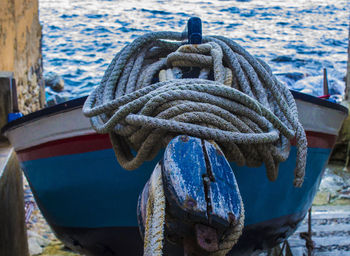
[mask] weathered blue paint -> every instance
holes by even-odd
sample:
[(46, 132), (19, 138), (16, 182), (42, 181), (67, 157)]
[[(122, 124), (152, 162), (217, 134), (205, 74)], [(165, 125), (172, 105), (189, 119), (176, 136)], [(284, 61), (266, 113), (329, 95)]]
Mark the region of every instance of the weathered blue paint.
[[(136, 210), (137, 198), (157, 162), (161, 159), (163, 151), (153, 161), (144, 163), (139, 169), (131, 172), (122, 169), (116, 160), (112, 149), (98, 151), (23, 162), (22, 166), (37, 200), (45, 216), (50, 222), (63, 227), (84, 227), (89, 228), (100, 227), (137, 226)], [(230, 163), (236, 177), (241, 193), (245, 208), (245, 225), (249, 225), (295, 213), (305, 212), (310, 205), (315, 194), (321, 178), (321, 173), (328, 159), (330, 153), (330, 149), (309, 148), (305, 181), (301, 188), (294, 188), (292, 183), (295, 163), (296, 150), (293, 146), (289, 159), (280, 165), (279, 177), (274, 183), (267, 180), (264, 167), (256, 168), (238, 167), (234, 163)]]
[(201, 140), (197, 138), (186, 136), (180, 136), (171, 141), (168, 145), (164, 153), (163, 166), (163, 177), (164, 191), (168, 200), (172, 206), (170, 210), (177, 216), (180, 218), (185, 218), (187, 212), (198, 217), (203, 221), (207, 220), (207, 205), (203, 183), (203, 178), (202, 176), (206, 174), (206, 165), (201, 143)]
[(216, 145), (200, 139), (188, 136), (178, 136), (169, 143), (165, 151), (163, 163), (163, 172), (164, 188), (169, 206), (167, 210), (172, 212), (172, 215), (184, 222), (188, 221), (196, 223), (200, 222), (207, 223), (210, 219), (211, 225), (219, 228), (226, 228), (234, 221), (239, 220), (241, 212), (241, 199), (238, 187), (232, 170), (223, 153)]
[(237, 222), (241, 217), (241, 200), (242, 200), (237, 182), (234, 173), (231, 168), (228, 162), (220, 148), (215, 144), (210, 143), (207, 141), (205, 141), (205, 147), (210, 162), (211, 168), (215, 181), (210, 183), (210, 196), (212, 204), (212, 218), (218, 221), (225, 219), (227, 224), (234, 219)]

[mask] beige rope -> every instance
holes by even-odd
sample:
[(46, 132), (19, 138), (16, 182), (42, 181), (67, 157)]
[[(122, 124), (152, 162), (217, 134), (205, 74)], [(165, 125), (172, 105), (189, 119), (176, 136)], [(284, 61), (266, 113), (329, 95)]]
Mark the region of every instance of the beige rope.
[[(109, 133), (118, 161), (125, 169), (132, 170), (138, 168), (144, 161), (153, 159), (161, 148), (165, 147), (172, 138), (180, 134), (184, 134), (215, 141), (220, 145), (229, 161), (234, 161), (239, 165), (255, 167), (265, 164), (267, 176), (272, 181), (277, 178), (279, 163), (285, 161), (289, 155), (291, 139), (296, 138), (297, 144), (297, 158), (294, 185), (300, 187), (304, 181), (307, 147), (305, 132), (298, 119), (296, 104), (288, 88), (277, 80), (266, 63), (252, 56), (236, 43), (228, 38), (216, 36), (204, 37), (202, 45), (182, 45), (181, 34), (170, 32), (159, 32), (144, 35), (122, 49), (111, 62), (99, 86), (93, 91), (84, 104), (83, 113), (90, 118), (92, 126), (98, 133)], [(234, 229), (221, 241), (222, 251), (229, 249), (237, 240), (233, 233), (240, 233)], [(200, 68), (198, 78), (184, 79), (186, 72), (185, 68)], [(145, 256), (153, 250), (158, 253), (159, 243), (145, 243)], [(148, 209), (152, 223), (155, 219), (151, 216), (157, 213), (151, 200)], [(152, 224), (148, 224), (147, 232), (158, 235), (159, 224), (154, 232)], [(158, 242), (164, 238), (156, 238)], [(159, 82), (154, 80), (158, 76)]]
[(162, 179), (161, 168), (158, 163), (152, 174), (150, 179), (149, 190), (149, 195), (147, 203), (145, 232), (144, 241), (144, 256), (158, 256), (162, 255), (163, 249), (164, 232), (165, 214), (165, 199)]

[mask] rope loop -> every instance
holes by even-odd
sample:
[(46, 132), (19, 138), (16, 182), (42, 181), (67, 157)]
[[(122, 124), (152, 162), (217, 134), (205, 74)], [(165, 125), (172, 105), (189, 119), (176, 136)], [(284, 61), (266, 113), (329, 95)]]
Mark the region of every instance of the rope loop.
[[(294, 185), (300, 187), (303, 182), (305, 171), (307, 147), (305, 132), (299, 120), (295, 101), (287, 87), (276, 79), (268, 65), (261, 60), (254, 57), (231, 39), (220, 36), (211, 36), (203, 37), (203, 44), (197, 45), (182, 44), (181, 33), (167, 32), (147, 33), (125, 47), (115, 56), (108, 68), (99, 86), (95, 88), (84, 104), (83, 113), (90, 118), (92, 126), (98, 133), (109, 133), (118, 160), (122, 167), (129, 170), (137, 169), (144, 161), (153, 159), (159, 150), (167, 145), (170, 140), (177, 135), (184, 134), (215, 141), (220, 145), (229, 161), (234, 161), (239, 165), (257, 167), (264, 163), (268, 179), (275, 180), (278, 176), (279, 163), (287, 160), (290, 149), (290, 140), (296, 137), (297, 157)], [(132, 152), (137, 152), (135, 157)]]

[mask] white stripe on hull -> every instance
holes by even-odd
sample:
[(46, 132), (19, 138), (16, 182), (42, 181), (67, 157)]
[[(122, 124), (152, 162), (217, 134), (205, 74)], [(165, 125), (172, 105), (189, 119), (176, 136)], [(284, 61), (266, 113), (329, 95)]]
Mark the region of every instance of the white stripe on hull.
[(306, 101), (296, 100), (299, 115), (299, 119), (303, 126), (306, 131), (319, 132), (334, 135), (338, 135), (342, 124), (346, 116), (344, 112), (330, 108), (325, 107), (307, 102)]
[[(14, 128), (7, 131), (6, 134), (16, 151), (21, 150), (48, 142), (57, 140), (67, 138), (95, 133), (90, 124), (89, 119), (83, 116), (81, 107), (68, 111), (55, 114), (37, 119)], [(346, 114), (339, 110), (329, 108), (304, 101), (296, 100), (299, 113), (299, 118), (306, 131), (320, 132), (333, 135), (337, 135), (346, 116)]]

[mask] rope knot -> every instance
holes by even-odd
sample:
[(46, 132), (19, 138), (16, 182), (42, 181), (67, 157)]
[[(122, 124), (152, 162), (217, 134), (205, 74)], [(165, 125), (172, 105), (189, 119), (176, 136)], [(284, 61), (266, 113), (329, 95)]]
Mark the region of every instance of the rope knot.
[[(226, 85), (231, 86), (232, 82), (232, 71), (228, 68), (223, 66), (223, 53), (221, 47), (217, 43), (213, 42), (209, 42), (203, 44), (197, 45), (193, 45), (189, 44), (181, 46), (174, 52), (170, 53), (167, 57), (167, 65), (170, 67), (197, 67), (201, 69), (199, 77), (203, 79), (208, 79), (210, 71), (212, 68), (214, 80)], [(169, 80), (174, 79), (170, 71), (165, 78), (163, 73), (162, 75), (162, 79)]]

